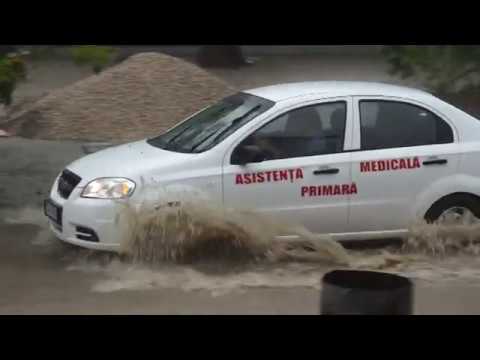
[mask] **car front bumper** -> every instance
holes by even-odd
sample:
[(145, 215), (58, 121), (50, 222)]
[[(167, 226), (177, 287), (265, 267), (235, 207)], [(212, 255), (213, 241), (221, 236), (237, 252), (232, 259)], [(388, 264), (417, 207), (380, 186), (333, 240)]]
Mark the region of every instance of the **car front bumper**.
[(57, 238), (67, 243), (84, 248), (94, 250), (112, 252), (120, 252), (120, 244), (114, 243), (97, 242), (93, 242), (82, 240), (80, 240), (73, 236), (68, 236), (63, 233), (58, 231), (56, 227), (50, 222), (50, 228), (51, 230)]
[[(61, 208), (61, 226), (49, 218), (50, 228), (54, 235), (61, 240), (74, 245), (90, 249), (114, 252), (119, 252), (122, 241), (128, 234), (129, 229), (126, 221), (122, 220), (122, 208), (120, 203), (111, 200), (101, 199), (94, 199), (82, 198), (80, 195), (83, 188), (75, 188), (66, 200), (57, 193), (57, 183), (55, 183), (51, 191), (49, 200)], [(82, 240), (82, 233), (78, 230), (85, 228), (91, 230), (95, 235), (94, 240)]]

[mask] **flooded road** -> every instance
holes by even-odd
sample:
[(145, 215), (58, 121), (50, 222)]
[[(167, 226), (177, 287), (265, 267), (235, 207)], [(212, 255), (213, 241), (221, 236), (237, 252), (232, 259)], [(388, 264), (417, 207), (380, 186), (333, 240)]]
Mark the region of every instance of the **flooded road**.
[[(345, 267), (319, 261), (257, 261), (253, 262), (211, 261), (198, 261), (193, 264), (157, 263), (143, 263), (108, 254), (91, 252), (66, 245), (53, 238), (46, 229), (40, 208), (31, 207), (25, 209), (2, 213), (0, 245), (0, 314), (318, 314), (321, 289), (321, 278), (326, 271)], [(412, 253), (393, 246), (379, 249), (348, 249), (355, 268), (379, 270), (401, 274), (412, 278), (415, 285), (414, 310), (416, 314), (480, 314), (480, 259), (473, 252), (463, 251), (453, 254), (434, 256), (427, 253)]]

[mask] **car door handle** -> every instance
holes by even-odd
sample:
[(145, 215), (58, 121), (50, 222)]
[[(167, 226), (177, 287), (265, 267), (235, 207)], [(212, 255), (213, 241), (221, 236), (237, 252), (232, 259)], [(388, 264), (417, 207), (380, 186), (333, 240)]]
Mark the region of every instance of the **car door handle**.
[(328, 168), (324, 169), (321, 169), (313, 171), (313, 174), (316, 175), (332, 174), (336, 174), (339, 173), (340, 170), (337, 168)]
[(434, 165), (443, 165), (448, 163), (448, 160), (446, 159), (437, 159), (433, 160), (428, 160), (423, 162), (424, 167), (425, 166)]

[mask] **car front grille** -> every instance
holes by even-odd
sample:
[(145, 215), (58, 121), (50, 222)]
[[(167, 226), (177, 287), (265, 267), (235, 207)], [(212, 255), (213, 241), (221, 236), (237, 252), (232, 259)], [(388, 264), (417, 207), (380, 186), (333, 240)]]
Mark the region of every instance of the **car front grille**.
[(58, 189), (57, 189), (60, 196), (65, 199), (69, 199), (68, 198), (76, 186), (80, 183), (81, 179), (81, 177), (66, 169), (62, 172), (62, 173), (59, 179), (58, 184)]

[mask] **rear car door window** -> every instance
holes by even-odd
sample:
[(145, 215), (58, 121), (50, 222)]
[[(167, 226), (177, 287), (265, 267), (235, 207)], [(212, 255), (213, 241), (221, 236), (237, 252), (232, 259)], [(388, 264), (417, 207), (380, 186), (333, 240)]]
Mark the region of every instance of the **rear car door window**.
[(419, 106), (407, 103), (395, 101), (373, 100), (361, 100), (360, 105), (361, 139), (362, 149), (367, 150), (382, 149), (439, 144), (453, 143), (453, 132), (450, 126), (443, 120), (431, 112)]

